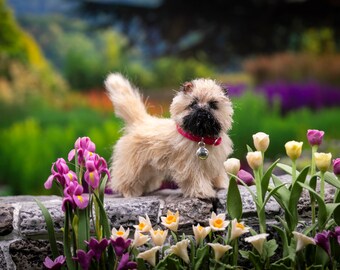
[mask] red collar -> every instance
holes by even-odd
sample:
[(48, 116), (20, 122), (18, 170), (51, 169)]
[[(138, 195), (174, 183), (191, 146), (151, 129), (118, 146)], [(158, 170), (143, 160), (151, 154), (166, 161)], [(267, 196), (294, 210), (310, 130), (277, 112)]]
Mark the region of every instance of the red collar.
[(193, 141), (198, 142), (202, 141), (202, 138), (205, 144), (217, 146), (222, 143), (222, 138), (220, 137), (216, 138), (210, 137), (201, 137), (185, 132), (177, 123), (176, 128), (177, 126), (177, 131), (183, 136)]

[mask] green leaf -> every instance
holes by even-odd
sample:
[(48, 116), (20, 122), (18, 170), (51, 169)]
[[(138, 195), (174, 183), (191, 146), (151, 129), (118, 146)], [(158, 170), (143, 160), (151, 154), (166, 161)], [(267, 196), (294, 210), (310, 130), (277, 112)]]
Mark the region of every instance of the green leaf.
[(269, 258), (273, 256), (274, 255), (277, 248), (278, 248), (278, 244), (277, 244), (275, 239), (272, 239), (264, 243), (264, 253), (266, 254), (265, 258)]
[(340, 189), (340, 182), (336, 176), (333, 173), (327, 172), (324, 174), (324, 178), (326, 182), (335, 187), (338, 189)]
[(45, 220), (47, 228), (49, 241), (50, 243), (52, 254), (54, 259), (58, 257), (59, 255), (55, 234), (53, 222), (52, 218), (49, 212), (45, 206), (41, 203), (41, 201), (36, 198), (34, 198), (34, 199), (41, 210)]
[(285, 183), (284, 183), (280, 185), (275, 187), (276, 188), (272, 189), (266, 198), (260, 211), (263, 211), (265, 207), (266, 204), (270, 198), (274, 193), (276, 193), (277, 190), (286, 185)]
[(137, 258), (137, 269), (142, 270), (147, 270), (147, 268), (144, 260), (140, 258)]
[(336, 209), (334, 209), (333, 216), (335, 222), (339, 227), (340, 223), (340, 207), (336, 207)]
[(104, 207), (102, 201), (100, 201), (98, 196), (95, 192), (93, 193), (96, 198), (99, 207), (101, 218), (101, 220), (104, 232), (105, 237), (109, 239), (111, 235), (111, 232), (108, 218)]
[(262, 270), (264, 269), (264, 265), (262, 265), (261, 261), (260, 256), (253, 253), (254, 252), (249, 251), (249, 259), (252, 263), (254, 266), (256, 270)]
[(262, 200), (266, 199), (265, 198), (266, 192), (267, 192), (269, 183), (272, 173), (273, 170), (279, 161), (279, 159), (278, 159), (269, 167), (263, 176), (261, 182), (262, 196)]
[(87, 244), (84, 242), (90, 240), (88, 239), (89, 231), (88, 233), (89, 227), (89, 223), (88, 225), (89, 219), (87, 215), (87, 210), (86, 208), (82, 210), (80, 208), (78, 214), (79, 212), (78, 230), (77, 234), (78, 244), (78, 249), (81, 249), (86, 251)]
[[(274, 196), (278, 203), (285, 209), (287, 209), (288, 208), (290, 193), (289, 189), (285, 187), (283, 187), (276, 191), (276, 194), (278, 195)], [(283, 184), (283, 183), (280, 179), (280, 178), (273, 174), (272, 177), (273, 182), (275, 186), (279, 186)]]
[[(282, 163), (278, 163), (277, 166), (278, 167), (280, 168), (287, 173), (291, 175), (292, 175), (292, 167)], [(300, 171), (296, 171), (296, 175), (298, 176), (299, 172)]]
[(283, 257), (285, 257), (289, 255), (288, 243), (287, 238), (286, 232), (281, 228), (275, 225), (272, 225), (272, 226), (276, 231), (280, 237), (282, 246), (283, 248)]
[(69, 204), (68, 203), (66, 207), (67, 209), (65, 214), (64, 225), (63, 237), (64, 249), (64, 256), (66, 256), (66, 260), (67, 268), (71, 270), (76, 270), (75, 263), (72, 258), (71, 247), (72, 246), (71, 242), (69, 223), (70, 225), (70, 219), (69, 217), (71, 209)]
[(244, 258), (247, 259), (249, 259), (249, 253), (250, 251), (239, 250), (240, 255)]
[(197, 270), (201, 269), (202, 263), (206, 261), (209, 256), (209, 247), (210, 246), (206, 245), (201, 248), (198, 248), (196, 254), (195, 260), (195, 264), (193, 269), (196, 270)]
[(104, 195), (106, 186), (108, 179), (108, 177), (105, 173), (105, 175), (101, 182), (99, 189), (99, 198), (103, 203), (104, 199)]
[(249, 152), (253, 152), (253, 149), (248, 145), (246, 145), (248, 153)]
[(231, 177), (229, 181), (229, 186), (226, 200), (227, 204), (226, 206), (228, 213), (231, 218), (231, 219), (235, 219), (240, 220), (242, 216), (242, 202), (239, 190), (236, 181), (235, 177)]
[(304, 183), (308, 174), (309, 168), (309, 166), (306, 166), (301, 172), (296, 179), (295, 183), (292, 186), (289, 202), (289, 210), (291, 214), (292, 219), (289, 225), (291, 231), (295, 230), (296, 227), (298, 223), (298, 214), (297, 207), (300, 196), (301, 196), (302, 188), (299, 184)]

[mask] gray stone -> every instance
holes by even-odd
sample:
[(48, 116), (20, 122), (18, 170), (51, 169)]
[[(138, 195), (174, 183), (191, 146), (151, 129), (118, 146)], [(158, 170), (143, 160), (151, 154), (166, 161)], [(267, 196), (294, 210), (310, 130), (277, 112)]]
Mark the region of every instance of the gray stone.
[(139, 223), (138, 216), (143, 216), (144, 218), (147, 213), (153, 225), (158, 223), (160, 207), (160, 202), (158, 198), (153, 196), (132, 198), (121, 198), (106, 196), (104, 201), (105, 205), (106, 212), (110, 221), (112, 226), (117, 228), (120, 226), (127, 227), (131, 227)]
[(60, 197), (58, 196), (53, 195), (51, 196), (36, 196), (25, 195), (21, 196), (0, 196), (0, 203), (10, 204), (24, 202), (34, 202), (34, 198), (36, 198), (43, 202), (53, 200), (60, 199)]
[[(52, 257), (49, 241), (44, 240), (35, 240), (21, 239), (23, 240), (18, 240), (11, 243), (9, 247), (9, 252), (15, 265), (17, 270), (24, 269), (43, 269), (43, 262), (48, 255), (51, 259)], [(63, 251), (62, 250), (62, 246), (59, 242), (58, 245), (59, 252)]]
[[(28, 202), (23, 204), (19, 212), (19, 230), (23, 235), (27, 236), (40, 235), (42, 234), (47, 235), (47, 228), (45, 220), (41, 210), (38, 205), (34, 202)], [(54, 223), (54, 228), (56, 233), (61, 233), (61, 229), (64, 225), (64, 214), (61, 209), (61, 202), (62, 204), (60, 197), (56, 200), (52, 200), (43, 202), (44, 206), (46, 207), (50, 214)]]
[(0, 269), (7, 269), (7, 266), (4, 254), (1, 248), (0, 251)]
[(13, 207), (9, 205), (1, 204), (0, 207), (0, 236), (4, 236), (10, 234), (13, 230)]

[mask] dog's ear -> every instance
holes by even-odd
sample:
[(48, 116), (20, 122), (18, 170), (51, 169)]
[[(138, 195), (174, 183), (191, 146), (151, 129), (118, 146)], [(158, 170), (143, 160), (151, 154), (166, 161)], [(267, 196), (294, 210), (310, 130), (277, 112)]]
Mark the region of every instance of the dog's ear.
[(184, 93), (188, 93), (192, 92), (193, 84), (192, 82), (185, 82), (185, 84), (184, 82), (180, 88), (180, 90), (184, 92)]
[(229, 90), (226, 84), (220, 84), (220, 86), (222, 90), (227, 97), (229, 96)]

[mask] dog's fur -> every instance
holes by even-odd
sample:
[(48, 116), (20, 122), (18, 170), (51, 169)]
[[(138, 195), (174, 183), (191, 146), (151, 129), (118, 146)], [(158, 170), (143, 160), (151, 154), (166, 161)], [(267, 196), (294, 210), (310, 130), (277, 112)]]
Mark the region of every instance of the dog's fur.
[[(226, 132), (231, 128), (233, 111), (231, 102), (226, 92), (220, 85), (209, 79), (197, 79), (183, 85), (181, 89), (174, 98), (170, 107), (171, 119), (158, 118), (148, 114), (137, 89), (133, 88), (127, 79), (117, 73), (108, 75), (105, 85), (115, 110), (116, 115), (125, 121), (124, 133), (114, 147), (110, 168), (112, 189), (121, 193), (126, 197), (138, 196), (158, 189), (165, 178), (171, 178), (181, 189), (184, 196), (206, 198), (215, 196), (214, 188), (226, 188), (228, 184), (228, 178), (224, 170), (223, 163), (232, 151), (232, 143)], [(195, 155), (199, 145), (178, 133), (176, 123), (186, 132), (199, 136), (222, 137), (222, 142), (219, 146), (205, 145), (210, 153), (206, 160), (201, 160)]]

